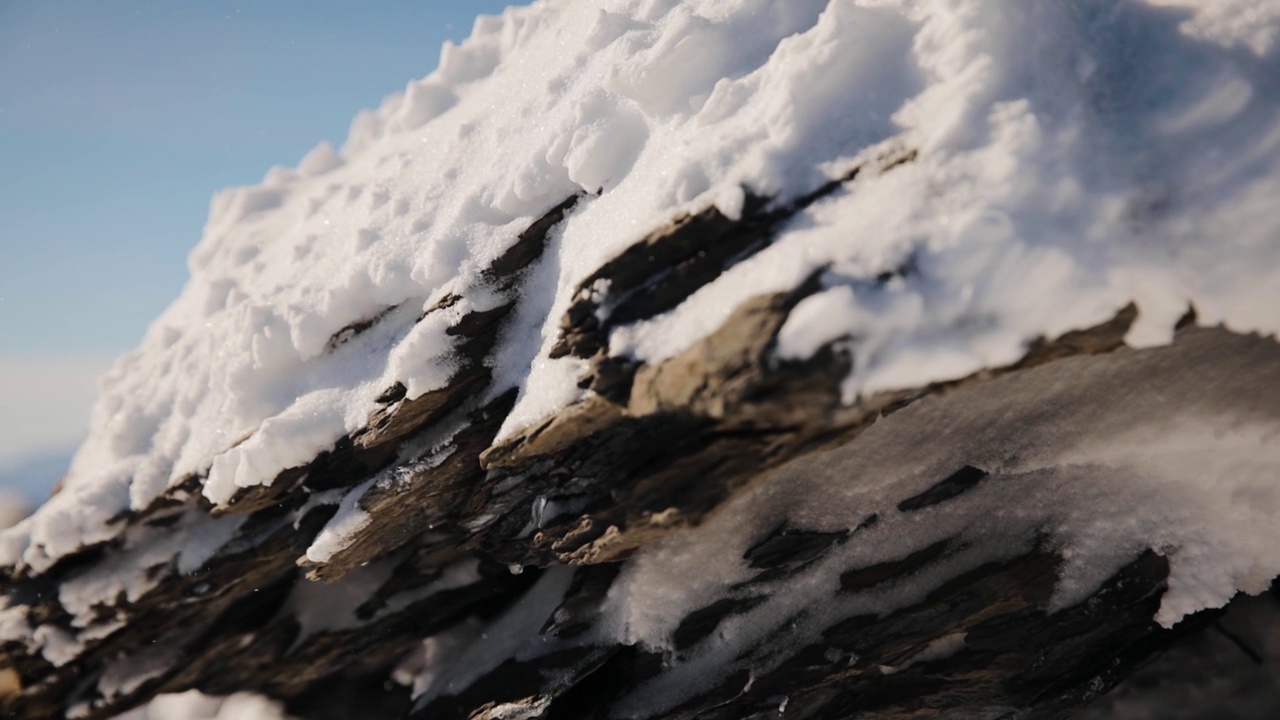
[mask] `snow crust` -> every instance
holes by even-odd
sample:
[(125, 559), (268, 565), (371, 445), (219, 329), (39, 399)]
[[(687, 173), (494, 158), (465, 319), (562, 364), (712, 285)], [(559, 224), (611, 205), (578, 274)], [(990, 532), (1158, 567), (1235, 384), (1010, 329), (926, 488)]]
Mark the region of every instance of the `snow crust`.
[[(477, 20), (471, 39), (442, 49), (439, 68), (355, 119), (344, 147), (318, 146), (294, 168), (272, 168), (259, 186), (227, 189), (213, 199), (203, 239), (189, 257), (191, 281), (134, 352), (120, 359), (103, 382), (90, 433), (61, 492), (32, 516), (0, 534), (0, 562), (43, 570), (76, 549), (116, 538), (121, 512), (143, 509), (176, 483), (195, 476), (209, 501), (224, 504), (239, 489), (269, 483), (364, 425), (380, 393), (398, 381), (412, 398), (447, 384), (458, 364), (448, 324), (498, 301), (479, 272), (539, 216), (575, 193), (585, 196), (551, 235), (547, 255), (527, 274), (518, 307), (493, 354), (494, 394), (519, 386), (521, 395), (502, 432), (510, 434), (579, 398), (577, 359), (549, 359), (561, 317), (578, 283), (624, 248), (681, 213), (714, 205), (731, 217), (743, 212), (744, 189), (783, 204), (856, 165), (892, 152), (917, 151), (916, 160), (880, 174), (870, 173), (793, 218), (769, 248), (733, 268), (667, 314), (614, 331), (610, 351), (649, 361), (671, 357), (710, 332), (746, 296), (787, 289), (819, 269), (826, 289), (799, 306), (780, 335), (779, 356), (801, 359), (830, 341), (845, 342), (855, 360), (844, 398), (952, 379), (1017, 360), (1032, 340), (1098, 324), (1132, 301), (1141, 313), (1127, 340), (1136, 347), (1168, 343), (1177, 320), (1193, 306), (1201, 323), (1270, 336), (1280, 330), (1280, 68), (1276, 45), (1280, 0), (1026, 3), (1022, 0), (609, 0), (601, 3), (543, 2)], [(1185, 584), (1161, 619), (1166, 622), (1257, 579), (1254, 570), (1232, 568), (1200, 590)], [(340, 550), (362, 519), (353, 505), (307, 555), (321, 560)], [(421, 313), (450, 292), (462, 298), (444, 312)], [(85, 594), (140, 590), (129, 582)], [(377, 318), (361, 335), (343, 331)]]

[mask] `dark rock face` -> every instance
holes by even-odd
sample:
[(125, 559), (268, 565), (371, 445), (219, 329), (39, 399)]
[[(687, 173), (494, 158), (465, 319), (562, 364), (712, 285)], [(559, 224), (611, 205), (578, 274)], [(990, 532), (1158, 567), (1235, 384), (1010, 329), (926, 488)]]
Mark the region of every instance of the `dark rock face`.
[(1221, 616), (1191, 633), (1175, 647), (1133, 673), (1113, 690), (1080, 713), (1081, 720), (1247, 720), (1280, 716), (1280, 694), (1275, 690), (1280, 669), (1280, 586), (1273, 585), (1270, 591), (1258, 597), (1243, 597), (1234, 601)]
[(900, 511), (912, 511), (935, 505), (955, 497), (974, 487), (982, 480), (988, 476), (988, 472), (966, 465), (942, 481), (920, 494), (903, 501), (897, 506)]
[[(909, 425), (922, 399), (979, 397), (1000, 383), (1072, 362), (1085, 379), (1155, 357), (1171, 377), (1201, 372), (1205, 358), (1226, 353), (1274, 380), (1280, 356), (1273, 342), (1187, 326), (1172, 347), (1138, 352), (1120, 349), (1136, 310), (1127, 307), (1109, 323), (1033, 345), (1020, 362), (959, 381), (840, 403), (840, 385), (853, 360), (836, 344), (799, 363), (779, 360), (772, 352), (779, 331), (797, 302), (823, 287), (818, 276), (788, 292), (757, 297), (735, 308), (718, 330), (677, 356), (655, 365), (606, 354), (608, 329), (669, 310), (739, 260), (766, 246), (779, 222), (860, 175), (858, 171), (785, 206), (750, 197), (739, 221), (707, 209), (649, 235), (584, 282), (564, 319), (558, 352), (590, 361), (581, 385), (596, 393), (515, 436), (494, 442), (516, 394), (494, 387), (487, 361), (516, 303), (525, 273), (578, 198), (568, 198), (532, 225), (484, 275), (502, 301), (458, 319), (451, 329), (458, 369), (448, 387), (409, 399), (403, 386), (388, 387), (364, 428), (267, 486), (242, 491), (222, 507), (209, 507), (194, 477), (142, 512), (121, 518), (118, 541), (81, 550), (41, 574), (14, 568), (0, 587), (10, 608), (20, 608), (26, 628), (0, 645), (0, 710), (16, 717), (109, 717), (163, 692), (253, 690), (284, 699), (303, 717), (546, 718), (666, 717), (675, 718), (1053, 718), (1069, 716), (1156, 653), (1213, 619), (1207, 613), (1166, 631), (1152, 621), (1167, 586), (1169, 562), (1150, 548), (1134, 552), (1087, 598), (1061, 609), (1054, 604), (1065, 559), (1045, 527), (989, 524), (916, 546), (910, 539), (877, 563), (838, 566), (842, 553), (891, 522), (943, 512), (1003, 482), (994, 469), (962, 456), (928, 488), (889, 488), (883, 505), (851, 516), (840, 530), (774, 521), (736, 557), (747, 573), (677, 619), (667, 646), (631, 641), (614, 626), (609, 604), (624, 589), (624, 562), (638, 549), (679, 540), (749, 492), (779, 481), (776, 473), (829, 450), (857, 454), (862, 433), (886, 417)], [(86, 629), (63, 592), (91, 575), (125, 567), (155, 546), (174, 547), (174, 554), (146, 567), (147, 589), (98, 604)], [(746, 646), (720, 644), (801, 578), (827, 588)], [(305, 551), (336, 511), (335, 501), (355, 490), (369, 520), (325, 560), (308, 560)], [(644, 698), (715, 651), (724, 670), (680, 697)], [(195, 529), (226, 529), (225, 538), (195, 570), (182, 571), (177, 553)], [(889, 589), (906, 593), (888, 612), (862, 614), (832, 611)], [(438, 676), (417, 700), (404, 684), (389, 683), (397, 667)], [(334, 337), (335, 348), (402, 309), (391, 309)], [(41, 653), (36, 634), (69, 638), (63, 654)], [(882, 158), (873, 170), (886, 173), (915, 155), (906, 151)]]

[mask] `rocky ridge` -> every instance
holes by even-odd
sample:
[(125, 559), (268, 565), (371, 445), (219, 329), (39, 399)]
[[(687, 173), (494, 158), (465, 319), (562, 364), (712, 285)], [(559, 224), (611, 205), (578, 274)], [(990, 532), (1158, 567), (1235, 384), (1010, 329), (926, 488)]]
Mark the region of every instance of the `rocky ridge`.
[[(485, 289), (504, 298), (491, 309), (464, 314), (449, 327), (457, 367), (448, 386), (410, 399), (402, 385), (387, 388), (366, 425), (308, 463), (214, 507), (199, 494), (199, 477), (172, 488), (145, 510), (117, 517), (115, 540), (79, 550), (43, 572), (14, 566), (1, 585), (7, 606), (0, 663), (9, 680), (0, 709), (17, 717), (109, 717), (160, 693), (195, 688), (216, 695), (249, 689), (283, 699), (302, 717), (334, 717), (353, 706), (388, 717), (463, 718), (655, 716), (699, 718), (838, 717), (1064, 717), (1115, 684), (1147, 658), (1213, 619), (1205, 613), (1166, 631), (1153, 621), (1170, 572), (1160, 547), (1135, 553), (1088, 597), (1061, 610), (1054, 605), (1064, 549), (1040, 528), (991, 527), (918, 547), (902, 546), (896, 560), (839, 570), (832, 579), (846, 597), (902, 584), (917, 598), (893, 613), (836, 617), (803, 644), (781, 632), (734, 659), (731, 673), (672, 708), (646, 709), (633, 696), (695, 657), (726, 622), (765, 603), (777, 587), (883, 521), (883, 512), (851, 518), (842, 532), (779, 524), (743, 554), (754, 576), (682, 618), (667, 648), (624, 642), (602, 629), (602, 606), (632, 553), (706, 523), (733, 500), (776, 480), (771, 471), (825, 452), (856, 451), (863, 431), (929, 398), (979, 396), (1004, 379), (1055, 372), (1060, 364), (1093, 357), (1164, 357), (1191, 373), (1214, 352), (1249, 359), (1263, 378), (1276, 375), (1274, 342), (1198, 327), (1190, 313), (1171, 347), (1133, 352), (1123, 344), (1137, 311), (1124, 307), (1111, 322), (1034, 343), (1019, 362), (951, 382), (841, 402), (840, 384), (853, 361), (844, 337), (804, 361), (779, 359), (772, 348), (796, 303), (824, 287), (821, 272), (788, 292), (758, 296), (732, 309), (718, 330), (674, 357), (652, 365), (609, 353), (609, 329), (668, 311), (731, 266), (767, 246), (778, 225), (825, 194), (914, 161), (916, 152), (900, 148), (788, 205), (750, 196), (736, 219), (712, 207), (680, 218), (642, 239), (582, 283), (564, 319), (556, 352), (586, 360), (588, 397), (522, 432), (494, 442), (516, 391), (497, 392), (487, 363), (531, 264), (537, 263), (563, 216), (591, 196), (567, 198), (543, 214), (484, 274)], [(944, 505), (987, 483), (988, 471), (962, 462), (925, 492), (903, 488), (888, 511), (904, 516)], [(344, 505), (364, 514), (326, 557), (308, 550)], [(507, 648), (469, 659), (485, 633), (512, 624), (521, 621)], [(425, 669), (462, 678), (411, 700), (411, 686)], [(375, 326), (386, 313), (334, 336), (335, 348)], [(913, 271), (909, 266), (865, 282), (884, 283)], [(450, 308), (447, 297), (427, 313)]]

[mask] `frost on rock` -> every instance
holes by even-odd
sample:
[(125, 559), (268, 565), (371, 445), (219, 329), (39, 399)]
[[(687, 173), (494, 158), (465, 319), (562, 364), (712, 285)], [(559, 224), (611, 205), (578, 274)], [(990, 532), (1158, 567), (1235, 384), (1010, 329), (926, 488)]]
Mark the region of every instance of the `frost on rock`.
[(558, 717), (589, 700), (600, 716), (833, 716), (981, 704), (984, 713), (1067, 713), (1107, 689), (1150, 654), (1192, 632), (1239, 593), (1266, 593), (1280, 572), (1279, 491), (1280, 376), (1280, 2), (933, 0), (612, 0), (594, 3), (549, 0), (477, 20), (469, 40), (443, 46), (438, 69), (355, 118), (344, 146), (318, 145), (293, 168), (271, 168), (260, 185), (217, 194), (183, 293), (105, 378), (90, 432), (58, 494), (1, 535), (0, 677), (2, 712), (109, 717), (165, 692), (265, 693), (302, 717), (377, 694), (380, 712), (427, 717)]

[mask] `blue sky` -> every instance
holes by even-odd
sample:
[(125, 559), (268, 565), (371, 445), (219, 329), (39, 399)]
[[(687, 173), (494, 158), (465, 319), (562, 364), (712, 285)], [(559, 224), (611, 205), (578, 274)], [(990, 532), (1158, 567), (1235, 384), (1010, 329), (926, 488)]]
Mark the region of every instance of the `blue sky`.
[(257, 183), (271, 165), (293, 165), (321, 139), (341, 145), (353, 115), (436, 67), (442, 41), (465, 38), (477, 13), (498, 13), (509, 3), (490, 0), (397, 2), (174, 2), (170, 0), (27, 2), (0, 0), (0, 471), (40, 455), (62, 452), (84, 432), (95, 379), (115, 356), (139, 343), (148, 323), (177, 295), (186, 279), (185, 255), (198, 242), (212, 193), (223, 186)]

